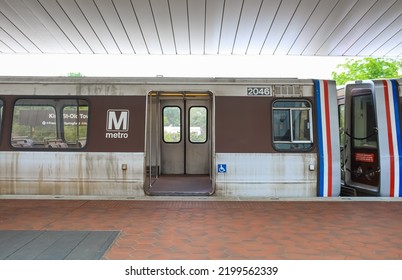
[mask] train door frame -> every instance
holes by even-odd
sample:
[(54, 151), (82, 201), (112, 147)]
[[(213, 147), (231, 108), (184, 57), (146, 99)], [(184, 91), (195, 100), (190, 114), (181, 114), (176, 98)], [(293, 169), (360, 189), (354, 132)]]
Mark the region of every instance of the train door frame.
[[(213, 151), (213, 120), (214, 116), (213, 109), (213, 96), (211, 92), (207, 91), (150, 91), (147, 96), (147, 117), (145, 167), (146, 174), (144, 190), (147, 195), (210, 195), (214, 193), (213, 175), (212, 171)], [(204, 142), (194, 143), (190, 140), (190, 111), (195, 107), (206, 107), (206, 138)], [(177, 108), (180, 115), (180, 119), (179, 138), (170, 142), (165, 139), (165, 129), (164, 124), (166, 117), (164, 117), (165, 108)], [(195, 159), (204, 167), (198, 170), (191, 164), (190, 151), (197, 150), (196, 154), (199, 156)], [(177, 163), (164, 157), (179, 156)], [(197, 158), (203, 155), (205, 155), (204, 160)], [(200, 146), (204, 146), (200, 151)]]
[[(380, 167), (378, 129), (378, 122), (376, 114), (376, 106), (373, 91), (370, 89), (361, 89), (357, 88), (351, 91), (351, 115), (353, 120), (350, 125), (351, 132), (350, 147), (352, 156), (350, 158), (352, 174), (351, 175), (351, 181), (361, 184), (364, 184), (368, 190), (375, 192), (379, 192), (380, 182)], [(358, 121), (358, 116), (364, 117), (364, 122)]]
[(339, 127), (340, 135), (339, 133), (340, 153), (341, 175), (341, 185), (343, 186), (345, 182), (345, 171), (344, 167), (345, 147), (345, 136), (346, 138), (345, 131), (345, 88), (343, 87), (337, 90), (338, 114)]
[[(355, 188), (361, 195), (372, 196), (376, 196), (397, 197), (401, 195), (402, 182), (400, 176), (402, 167), (400, 163), (401, 162), (402, 146), (400, 136), (399, 138), (401, 128), (398, 119), (398, 89), (396, 80), (370, 80), (366, 81), (359, 81), (347, 83), (345, 92), (346, 98), (345, 102), (351, 104), (351, 92), (355, 89), (370, 90), (373, 102), (377, 125), (376, 129), (378, 145), (377, 143), (378, 159), (371, 160), (372, 156), (361, 154), (361, 161), (378, 161), (378, 170), (374, 170), (379, 175), (379, 183), (377, 188), (351, 182), (350, 177), (352, 172), (357, 172), (351, 166), (351, 159), (352, 155), (351, 150), (352, 139), (348, 134), (347, 139), (347, 153), (345, 159), (346, 178), (345, 183), (349, 186)], [(347, 128), (351, 128), (351, 108), (348, 104), (345, 117), (347, 121)], [(345, 131), (350, 135), (353, 131)], [(362, 173), (364, 176), (367, 172)]]

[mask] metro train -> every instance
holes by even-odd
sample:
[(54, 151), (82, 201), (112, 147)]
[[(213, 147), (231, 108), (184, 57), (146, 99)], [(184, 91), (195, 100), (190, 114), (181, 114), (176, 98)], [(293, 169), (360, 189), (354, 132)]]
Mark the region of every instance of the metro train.
[[(275, 79), (106, 78), (6, 77), (2, 77), (0, 83), (0, 195), (32, 195), (118, 197), (138, 197), (160, 195), (310, 197), (321, 196), (358, 195), (397, 197), (402, 194), (401, 169), (402, 80), (382, 80), (349, 82), (338, 94), (337, 109), (335, 82), (321, 80)], [(341, 132), (338, 140), (338, 126)]]
[(78, 77), (0, 77), (0, 195), (49, 195), (53, 197), (77, 196), (139, 198), (148, 196), (285, 197), (331, 197), (340, 195), (341, 185), (339, 128), (336, 85), (334, 81), (290, 78), (277, 79), (251, 78), (100, 78)]
[(338, 97), (341, 141), (342, 190), (352, 195), (367, 196), (398, 197), (402, 196), (402, 182), (400, 177), (402, 169), (402, 143), (401, 134), (402, 112), (402, 80), (392, 79), (384, 80), (360, 81), (347, 83), (338, 93)]

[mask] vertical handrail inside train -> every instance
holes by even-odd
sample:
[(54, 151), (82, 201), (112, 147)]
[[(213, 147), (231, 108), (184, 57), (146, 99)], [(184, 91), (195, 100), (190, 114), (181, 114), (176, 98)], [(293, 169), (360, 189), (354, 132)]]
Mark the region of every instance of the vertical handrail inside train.
[(149, 110), (148, 111), (149, 116), (148, 121), (148, 137), (149, 145), (148, 149), (149, 165), (148, 169), (149, 175), (149, 188), (153, 187), (152, 186), (152, 143), (152, 94), (149, 94), (148, 97), (149, 97), (148, 100), (149, 104), (148, 105)]
[[(149, 178), (149, 188), (151, 188), (159, 176), (159, 148), (160, 144), (156, 140), (154, 144), (152, 139), (160, 139), (160, 133), (159, 129), (160, 121), (160, 104), (159, 100), (160, 94), (159, 92), (151, 92), (148, 96), (148, 109), (149, 107), (148, 114), (149, 114), (148, 121), (148, 162), (149, 168), (148, 166)], [(153, 130), (155, 127), (155, 138), (154, 135)], [(154, 155), (155, 157), (155, 163), (153, 163)], [(152, 175), (154, 169), (155, 176)]]
[(161, 113), (160, 96), (159, 91), (156, 95), (156, 102), (157, 106), (156, 111), (156, 128), (155, 132), (156, 134), (156, 138), (154, 139), (159, 139), (158, 142), (155, 142), (155, 182), (159, 177), (159, 171), (160, 161), (159, 163), (160, 158), (159, 156), (160, 152), (159, 147), (160, 149), (160, 136), (161, 130), (160, 132), (161, 122)]

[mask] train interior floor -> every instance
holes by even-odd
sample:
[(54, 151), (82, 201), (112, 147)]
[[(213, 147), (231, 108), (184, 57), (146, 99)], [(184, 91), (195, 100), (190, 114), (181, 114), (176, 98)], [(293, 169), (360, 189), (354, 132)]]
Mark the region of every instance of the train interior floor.
[(146, 186), (146, 191), (153, 195), (182, 195), (186, 196), (197, 195), (195, 196), (204, 195), (209, 195), (213, 191), (212, 187), (212, 183), (209, 175), (162, 175), (157, 178), (151, 178), (152, 185), (149, 187), (149, 178), (147, 178)]

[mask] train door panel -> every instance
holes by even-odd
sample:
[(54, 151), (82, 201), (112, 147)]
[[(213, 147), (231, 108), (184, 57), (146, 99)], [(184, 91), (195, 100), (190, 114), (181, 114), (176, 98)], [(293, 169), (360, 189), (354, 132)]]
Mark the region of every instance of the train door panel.
[(365, 89), (366, 90), (356, 89), (352, 91), (351, 107), (352, 119), (351, 130), (352, 128), (351, 151), (351, 168), (352, 172), (351, 177), (352, 181), (366, 185), (377, 187), (379, 186), (379, 164), (378, 147), (377, 124), (375, 107), (371, 90)]
[(162, 118), (161, 161), (161, 170), (162, 174), (185, 174), (185, 159), (184, 161), (185, 150), (183, 127), (184, 122), (183, 115), (183, 100), (161, 100), (162, 115), (161, 113)]
[(209, 174), (209, 158), (210, 144), (208, 132), (209, 124), (208, 104), (206, 100), (187, 100), (187, 112), (186, 119), (187, 117), (186, 158), (186, 174)]
[(347, 184), (357, 187), (363, 191), (365, 190), (374, 193), (378, 193), (380, 184), (380, 166), (377, 121), (375, 103), (372, 88), (362, 87), (351, 88), (348, 99), (350, 104), (348, 110), (350, 115), (347, 117), (348, 121), (346, 128), (348, 140), (348, 156), (344, 159), (347, 160), (345, 165), (348, 177)]
[(209, 128), (209, 99), (188, 98), (174, 99), (169, 98), (161, 101), (162, 118), (161, 161), (161, 175), (190, 175), (209, 174), (210, 164), (210, 143), (208, 130)]

